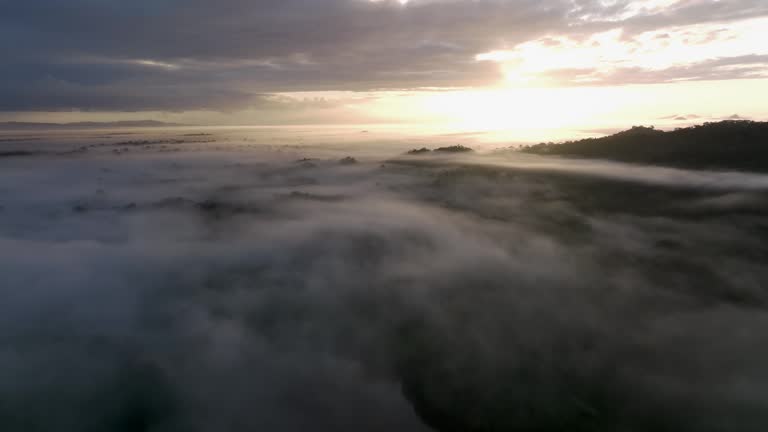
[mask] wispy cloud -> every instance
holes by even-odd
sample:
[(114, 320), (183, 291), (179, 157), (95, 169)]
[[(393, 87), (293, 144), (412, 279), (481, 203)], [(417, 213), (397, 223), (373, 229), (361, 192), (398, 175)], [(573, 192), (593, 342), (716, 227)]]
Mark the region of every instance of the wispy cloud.
[[(760, 17), (768, 16), (768, 6), (758, 0), (710, 1), (581, 1), (487, 0), (475, 1), (413, 0), (404, 4), (395, 1), (329, 0), (313, 2), (302, 0), (229, 0), (217, 3), (203, 1), (131, 2), (74, 0), (66, 3), (48, 0), (18, 1), (0, 4), (0, 50), (4, 65), (0, 73), (0, 97), (4, 111), (25, 110), (120, 109), (114, 95), (126, 92), (136, 96), (137, 102), (125, 101), (125, 109), (198, 109), (221, 110), (241, 109), (251, 95), (292, 91), (321, 91), (475, 87), (499, 84), (507, 78), (525, 80), (549, 75), (556, 83), (611, 82), (611, 71), (640, 68), (654, 72), (727, 57), (735, 58), (766, 54), (759, 38)], [(721, 74), (718, 79), (754, 77), (756, 73), (733, 64), (731, 74)], [(509, 60), (503, 65), (475, 61), (477, 56)], [(651, 74), (649, 81), (669, 81), (669, 76)], [(579, 70), (569, 79), (562, 78), (565, 70)], [(172, 102), (161, 104), (154, 101), (161, 96)], [(142, 108), (140, 95), (148, 101)]]

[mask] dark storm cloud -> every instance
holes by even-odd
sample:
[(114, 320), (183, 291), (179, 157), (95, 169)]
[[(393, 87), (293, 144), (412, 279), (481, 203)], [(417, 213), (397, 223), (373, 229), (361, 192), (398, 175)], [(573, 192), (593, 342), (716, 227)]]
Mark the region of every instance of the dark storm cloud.
[(750, 17), (768, 13), (764, 2), (741, 0), (731, 2), (687, 1), (667, 12), (651, 16), (636, 16), (623, 23), (604, 22), (625, 10), (631, 2), (623, 1), (607, 8), (596, 1), (480, 0), (413, 0), (404, 6), (395, 1), (333, 0), (280, 0), (170, 1), (6, 0), (0, 2), (0, 55), (4, 61), (0, 73), (0, 110), (143, 110), (236, 109), (260, 102), (259, 94), (284, 91), (333, 90), (366, 90), (390, 88), (453, 87), (490, 84), (501, 78), (497, 64), (473, 61), (477, 53), (504, 48), (549, 34), (586, 33), (620, 25), (630, 32), (666, 26)]

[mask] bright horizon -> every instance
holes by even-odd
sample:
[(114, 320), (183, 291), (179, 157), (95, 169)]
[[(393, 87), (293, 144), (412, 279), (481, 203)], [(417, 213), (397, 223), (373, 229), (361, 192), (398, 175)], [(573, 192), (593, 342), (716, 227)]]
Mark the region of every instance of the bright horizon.
[(768, 125), (768, 0), (0, 0), (0, 432), (768, 432)]
[[(84, 21), (52, 3), (48, 7), (65, 15), (55, 25), (69, 33), (57, 40), (36, 16), (20, 5), (3, 6), (0, 21), (15, 24), (1, 27), (4, 39), (22, 42), (3, 46), (6, 66), (4, 85), (0, 85), (0, 121), (56, 122), (150, 120), (210, 126), (384, 124), (418, 125), (421, 130), (487, 131), (503, 133), (517, 140), (560, 139), (575, 131), (616, 130), (639, 124), (672, 127), (731, 118), (767, 120), (768, 106), (756, 95), (768, 94), (768, 47), (760, 41), (768, 22), (768, 7), (758, 1), (656, 0), (596, 2), (564, 2), (428, 0), (394, 1), (331, 0), (322, 9), (296, 0), (271, 9), (265, 4), (232, 3), (233, 10), (150, 8), (137, 15), (119, 6), (84, 5), (82, 10), (103, 15), (111, 27)], [(182, 34), (195, 17), (201, 17), (195, 46), (167, 29), (177, 24)], [(128, 39), (126, 31), (140, 27), (147, 37)], [(274, 43), (259, 38), (265, 31), (275, 35)], [(327, 29), (319, 35), (312, 35), (312, 28)], [(232, 30), (220, 31), (224, 22)]]

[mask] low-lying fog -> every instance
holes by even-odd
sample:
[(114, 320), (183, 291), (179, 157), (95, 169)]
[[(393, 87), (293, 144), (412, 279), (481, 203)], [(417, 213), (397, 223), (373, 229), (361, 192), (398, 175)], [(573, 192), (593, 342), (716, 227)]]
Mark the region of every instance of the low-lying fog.
[(766, 431), (768, 419), (768, 176), (752, 174), (704, 172), (527, 156), (482, 145), (475, 155), (404, 156), (406, 149), (473, 143), (471, 135), (431, 137), (369, 131), (257, 130), (177, 130), (3, 134), (0, 145), (0, 431), (200, 431), (677, 431)]

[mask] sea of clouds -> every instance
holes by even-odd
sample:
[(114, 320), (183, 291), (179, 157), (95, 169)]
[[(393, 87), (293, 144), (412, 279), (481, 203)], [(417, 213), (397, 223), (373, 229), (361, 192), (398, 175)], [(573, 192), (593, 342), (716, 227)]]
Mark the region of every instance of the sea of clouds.
[(713, 173), (523, 156), (505, 151), (453, 156), (401, 156), (403, 149), (426, 140), (388, 142), (369, 137), (337, 144), (305, 134), (299, 139), (236, 138), (176, 132), (160, 136), (78, 135), (0, 142), (7, 155), (0, 158), (0, 429), (4, 431), (409, 431), (764, 431), (768, 424), (768, 269), (768, 177), (743, 173)]

